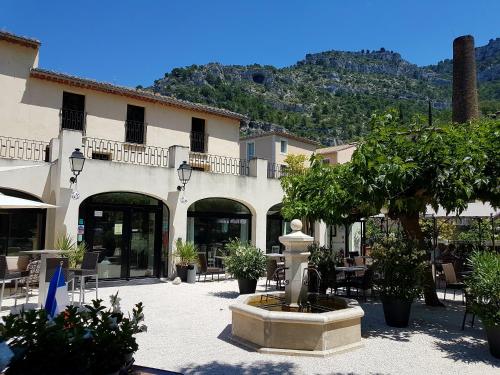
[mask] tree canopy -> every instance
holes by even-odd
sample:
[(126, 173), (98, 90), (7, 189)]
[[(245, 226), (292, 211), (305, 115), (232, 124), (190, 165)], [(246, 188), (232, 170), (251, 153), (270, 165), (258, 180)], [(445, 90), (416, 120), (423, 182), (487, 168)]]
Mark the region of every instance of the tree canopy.
[[(380, 115), (374, 115), (371, 120), (371, 132), (358, 146), (350, 162), (345, 164), (332, 166), (324, 163), (320, 157), (314, 156), (310, 159), (311, 167), (301, 173), (290, 173), (281, 180), (285, 194), (283, 214), (286, 218), (305, 217), (317, 220), (321, 219), (330, 224), (338, 224), (377, 214), (383, 205), (388, 205), (390, 218), (400, 219), (404, 228), (408, 218), (418, 227), (418, 214), (424, 212), (427, 204), (435, 208), (440, 205), (449, 211), (466, 209), (468, 202), (477, 199), (490, 202), (494, 207), (500, 204), (500, 150), (500, 120), (484, 119), (465, 124), (442, 124), (438, 126), (431, 126), (418, 119), (409, 125), (401, 125), (395, 111)], [(406, 225), (409, 234), (419, 238), (419, 233), (412, 233), (410, 225)]]

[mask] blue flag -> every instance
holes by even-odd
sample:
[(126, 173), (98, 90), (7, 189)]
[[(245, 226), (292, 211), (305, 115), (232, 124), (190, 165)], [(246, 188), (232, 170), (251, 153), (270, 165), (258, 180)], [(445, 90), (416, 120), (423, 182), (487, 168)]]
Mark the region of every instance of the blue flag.
[(45, 309), (50, 317), (54, 317), (64, 310), (69, 303), (68, 293), (63, 271), (61, 265), (59, 265), (53, 277), (51, 278), (45, 305)]

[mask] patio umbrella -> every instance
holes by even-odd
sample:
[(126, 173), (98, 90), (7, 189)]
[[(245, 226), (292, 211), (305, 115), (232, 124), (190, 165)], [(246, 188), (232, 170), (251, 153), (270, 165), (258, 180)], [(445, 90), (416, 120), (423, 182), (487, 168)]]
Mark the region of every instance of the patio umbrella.
[(41, 209), (48, 208), (56, 208), (57, 206), (52, 205), (41, 202), (25, 199), (10, 196), (0, 193), (0, 209), (14, 209), (33, 208), (37, 208)]

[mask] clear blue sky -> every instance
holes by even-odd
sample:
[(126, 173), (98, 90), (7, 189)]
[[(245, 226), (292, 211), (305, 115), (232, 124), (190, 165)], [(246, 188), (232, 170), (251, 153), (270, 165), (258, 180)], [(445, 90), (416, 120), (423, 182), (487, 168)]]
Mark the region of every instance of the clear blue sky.
[(465, 34), (474, 34), (477, 45), (485, 45), (490, 38), (500, 37), (500, 0), (251, 0), (114, 0), (49, 0), (0, 0), (0, 29), (39, 39), (42, 43), (40, 67), (129, 86), (148, 85), (174, 67), (218, 61), (227, 64), (247, 64), (254, 63), (288, 66), (303, 58), (306, 53), (333, 49), (344, 50), (377, 49), (381, 47), (400, 52), (404, 58), (419, 65), (426, 65), (451, 56), (451, 45), (454, 37)]

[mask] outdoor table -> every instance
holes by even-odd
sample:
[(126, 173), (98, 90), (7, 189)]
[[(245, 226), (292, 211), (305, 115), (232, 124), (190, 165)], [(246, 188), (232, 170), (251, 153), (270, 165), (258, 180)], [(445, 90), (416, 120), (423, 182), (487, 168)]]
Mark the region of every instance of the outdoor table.
[(53, 258), (65, 252), (62, 250), (28, 250), (19, 252), (23, 254), (34, 255), (39, 255), (41, 263), (40, 264), (39, 285), (38, 302), (38, 306), (41, 307), (44, 305), (46, 299), (46, 295), (48, 288), (48, 283), (45, 282), (46, 274), (46, 262), (47, 258)]
[(350, 281), (352, 274), (353, 274), (357, 271), (363, 271), (367, 269), (367, 267), (365, 266), (347, 266), (349, 267), (343, 266), (338, 266), (340, 267), (335, 267), (335, 271), (338, 272), (344, 272), (346, 277), (346, 296), (350, 298)]
[(266, 256), (270, 258), (275, 258), (277, 262), (277, 266), (284, 266), (284, 255), (279, 253), (267, 253)]

